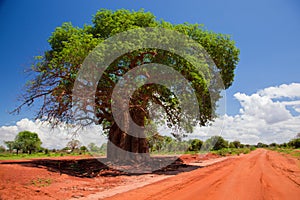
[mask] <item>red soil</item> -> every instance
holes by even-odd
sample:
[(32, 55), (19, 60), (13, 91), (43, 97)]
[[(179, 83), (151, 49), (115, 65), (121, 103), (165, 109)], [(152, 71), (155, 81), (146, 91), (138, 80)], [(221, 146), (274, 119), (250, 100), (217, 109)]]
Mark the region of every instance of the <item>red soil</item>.
[[(270, 151), (260, 149), (246, 155), (231, 157), (225, 160), (200, 169), (194, 166), (189, 167), (183, 164), (171, 167), (170, 171), (165, 172), (164, 170), (156, 173), (143, 175), (130, 175), (110, 169), (91, 158), (82, 158), (78, 157), (60, 158), (40, 159), (17, 161), (12, 161), (0, 162), (0, 199), (47, 199), (95, 199), (102, 198), (100, 194), (106, 192), (110, 196), (119, 192), (123, 192), (107, 199), (157, 199), (161, 200), (168, 199), (299, 199), (300, 195), (300, 160), (295, 158)], [(180, 156), (184, 163), (209, 163), (211, 158), (218, 157), (209, 153), (208, 155), (186, 155)], [(130, 188), (130, 186), (141, 187), (124, 193), (124, 188)], [(152, 183), (143, 187), (137, 185), (139, 183)], [(117, 189), (123, 187), (123, 190)]]
[[(138, 182), (143, 182), (169, 174), (163, 171), (159, 173), (149, 175), (130, 175), (114, 170), (109, 169), (105, 166), (93, 158), (80, 156), (68, 156), (66, 157), (49, 158), (25, 160), (12, 160), (0, 161), (0, 200), (5, 199), (24, 199), (28, 200), (41, 199), (57, 199), (84, 198), (90, 194), (96, 193), (120, 186), (129, 185)], [(199, 160), (198, 157), (188, 155), (183, 157), (189, 162)], [(210, 154), (204, 157), (215, 157)], [(177, 166), (173, 171), (178, 170)], [(185, 170), (177, 171), (179, 173)]]
[(124, 193), (116, 195), (108, 199), (114, 200), (133, 199), (157, 199), (161, 200), (174, 199), (178, 200), (182, 199), (186, 199), (190, 200), (195, 199), (270, 199), (300, 199), (300, 163), (299, 159), (289, 157), (280, 154), (276, 152), (259, 149), (247, 155), (241, 156), (235, 159), (229, 159), (207, 167), (184, 173), (144, 187)]

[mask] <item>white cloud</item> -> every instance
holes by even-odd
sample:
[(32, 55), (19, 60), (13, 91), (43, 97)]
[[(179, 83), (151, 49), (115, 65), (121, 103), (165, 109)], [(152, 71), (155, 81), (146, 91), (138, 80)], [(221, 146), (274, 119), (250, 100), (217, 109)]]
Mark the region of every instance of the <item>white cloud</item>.
[[(286, 142), (293, 138), (300, 130), (300, 115), (293, 116), (287, 108), (288, 105), (297, 112), (300, 113), (300, 101), (294, 99), (300, 97), (300, 84), (296, 83), (293, 83), (288, 85), (284, 84), (277, 87), (271, 87), (261, 90), (254, 94), (249, 95), (241, 93), (237, 93), (233, 96), (239, 101), (241, 106), (240, 113), (234, 116), (225, 115), (217, 119), (211, 128), (203, 127), (197, 130), (199, 134), (197, 135), (217, 135), (221, 134), (224, 138), (231, 140), (239, 140), (244, 143), (255, 144), (258, 142), (271, 143), (273, 142), (280, 143)], [(279, 98), (283, 98), (285, 99), (280, 101)]]
[(234, 96), (240, 103), (242, 107), (240, 111), (242, 113), (241, 114), (255, 117), (257, 119), (262, 119), (266, 121), (267, 123), (271, 124), (290, 119), (292, 116), (285, 106), (284, 103), (278, 101), (274, 102), (272, 99), (266, 96), (262, 96), (258, 94), (253, 94), (249, 96), (245, 94), (237, 93)]
[(20, 132), (26, 130), (38, 133), (40, 139), (41, 139), (43, 147), (53, 149), (51, 148), (60, 149), (66, 146), (67, 142), (74, 138), (79, 140), (81, 144), (87, 146), (90, 142), (94, 142), (95, 144), (100, 145), (105, 142), (105, 138), (102, 133), (102, 128), (98, 126), (93, 126), (87, 127), (83, 129), (78, 130), (77, 134), (74, 134), (76, 129), (65, 126), (60, 126), (53, 128), (49, 123), (45, 122), (42, 123), (40, 120), (33, 121), (26, 118), (17, 122), (15, 126), (4, 126), (0, 127), (0, 137), (1, 139), (0, 144), (3, 145), (3, 141), (9, 141), (14, 140), (15, 136)]
[(283, 84), (279, 86), (273, 87), (269, 87), (259, 91), (258, 94), (262, 96), (266, 96), (270, 98), (284, 98), (282, 97), (295, 98), (300, 97), (300, 83), (292, 83), (290, 84)]

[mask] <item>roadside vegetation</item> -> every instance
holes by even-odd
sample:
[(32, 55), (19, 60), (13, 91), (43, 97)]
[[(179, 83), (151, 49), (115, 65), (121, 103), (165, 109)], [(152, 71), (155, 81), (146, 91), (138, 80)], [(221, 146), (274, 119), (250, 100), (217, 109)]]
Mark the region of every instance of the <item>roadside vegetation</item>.
[(292, 156), (297, 157), (299, 160), (300, 158), (300, 133), (298, 133), (295, 138), (291, 140), (287, 143), (278, 144), (274, 143), (272, 143), (269, 145), (267, 145), (263, 144), (263, 146), (271, 150), (273, 150), (281, 153), (288, 154)]
[[(222, 156), (246, 154), (258, 148), (265, 148), (294, 156), (300, 158), (300, 133), (293, 139), (287, 143), (277, 144), (276, 143), (266, 144), (260, 142), (255, 145), (243, 144), (239, 141), (228, 141), (220, 136), (213, 136), (204, 141), (199, 139), (181, 140), (176, 139), (169, 136), (163, 136), (157, 133), (147, 138), (151, 155), (164, 155), (193, 154), (206, 153), (210, 152)], [(107, 148), (107, 144), (105, 143), (98, 147), (95, 143), (91, 143), (86, 146), (82, 145), (79, 140), (70, 140), (63, 149), (51, 149), (43, 148), (41, 140), (38, 138), (38, 134), (27, 131), (23, 131), (17, 135), (14, 141), (4, 141), (6, 147), (0, 145), (0, 160), (21, 159), (39, 158), (48, 157), (75, 156), (83, 155), (102, 156), (106, 155)]]
[(179, 141), (168, 136), (162, 136), (158, 135), (149, 139), (148, 138), (150, 149), (151, 154), (191, 154), (206, 153), (210, 152), (222, 156), (233, 155), (246, 154), (251, 151), (256, 149), (256, 145), (243, 144), (239, 141), (234, 141), (230, 142), (226, 140), (220, 136), (213, 136), (204, 141), (197, 139), (192, 139), (184, 141)]
[[(60, 149), (50, 149), (42, 147), (42, 143), (37, 133), (32, 132), (28, 131), (22, 131), (17, 135), (13, 141), (4, 141), (5, 147), (1, 145), (0, 148), (0, 160), (23, 159), (37, 158), (50, 157), (73, 156), (84, 155), (88, 155), (92, 153), (100, 156), (105, 154), (106, 150), (106, 145), (102, 145), (101, 147), (96, 146), (96, 144), (92, 143), (89, 144), (88, 147), (81, 145), (80, 141), (74, 139), (68, 142), (64, 148)], [(90, 149), (90, 151), (87, 150)]]

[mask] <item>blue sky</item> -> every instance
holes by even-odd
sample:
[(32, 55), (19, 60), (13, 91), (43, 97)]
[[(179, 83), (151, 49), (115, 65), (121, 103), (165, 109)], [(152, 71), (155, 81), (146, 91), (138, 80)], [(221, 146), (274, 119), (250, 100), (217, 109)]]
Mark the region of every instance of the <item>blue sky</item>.
[[(141, 8), (151, 12), (157, 17), (176, 24), (186, 22), (204, 24), (207, 29), (216, 32), (231, 34), (241, 52), (240, 61), (235, 72), (236, 76), (232, 87), (227, 90), (227, 116), (232, 117), (244, 114), (247, 108), (242, 106), (242, 102), (248, 102), (241, 94), (245, 94), (249, 97), (267, 88), (274, 87), (279, 89), (272, 91), (286, 90), (278, 87), (283, 84), (300, 83), (300, 38), (300, 3), (296, 0), (266, 0), (240, 1), (236, 0), (223, 1), (219, 0), (205, 1), (194, 0), (134, 1), (111, 1), (93, 0), (89, 1), (77, 0), (68, 0), (60, 1), (56, 0), (46, 1), (31, 0), (27, 1), (5, 0), (0, 0), (0, 25), (1, 29), (0, 36), (0, 65), (2, 70), (0, 99), (0, 126), (13, 126), (25, 117), (31, 119), (36, 108), (26, 109), (19, 115), (11, 115), (7, 113), (19, 103), (15, 101), (27, 79), (23, 72), (26, 67), (30, 66), (34, 56), (40, 54), (49, 48), (47, 40), (56, 27), (67, 21), (71, 21), (73, 25), (80, 26), (91, 23), (91, 19), (98, 9), (105, 8), (114, 10), (122, 8), (137, 10)], [(299, 114), (296, 110), (286, 106), (293, 116)], [(299, 99), (299, 95), (295, 97), (284, 95), (279, 98)], [(276, 98), (271, 98), (272, 94), (268, 93), (270, 99), (276, 103)]]

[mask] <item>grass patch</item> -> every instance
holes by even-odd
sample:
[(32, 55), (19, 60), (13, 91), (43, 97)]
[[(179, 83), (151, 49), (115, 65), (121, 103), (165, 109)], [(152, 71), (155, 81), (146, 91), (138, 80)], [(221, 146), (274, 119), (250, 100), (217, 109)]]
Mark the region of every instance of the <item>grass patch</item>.
[(88, 153), (80, 153), (82, 154), (76, 153), (68, 153), (56, 152), (52, 152), (47, 154), (43, 153), (39, 153), (27, 154), (23, 154), (21, 153), (17, 155), (18, 154), (6, 153), (1, 153), (0, 156), (0, 160), (13, 160), (24, 159), (41, 158), (57, 157), (68, 156), (75, 156), (84, 155)]
[[(153, 154), (153, 156), (158, 155), (176, 155), (174, 156), (179, 155), (188, 154), (193, 155), (201, 153), (203, 153), (203, 151), (152, 151), (154, 152), (150, 152), (151, 157)], [(206, 153), (208, 153), (207, 151)]]
[(300, 149), (286, 148), (268, 148), (271, 150), (279, 152), (279, 153), (288, 154), (294, 157), (299, 158), (300, 158)]
[(45, 187), (51, 185), (52, 181), (52, 180), (48, 178), (49, 179), (41, 178), (37, 178), (33, 180), (32, 179), (31, 184), (37, 187)]
[(221, 156), (234, 155), (247, 154), (256, 149), (257, 148), (251, 147), (249, 148), (224, 148), (219, 150), (213, 151), (211, 152), (213, 153)]

